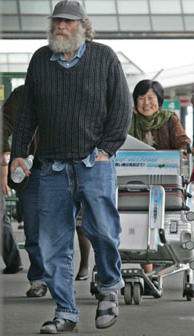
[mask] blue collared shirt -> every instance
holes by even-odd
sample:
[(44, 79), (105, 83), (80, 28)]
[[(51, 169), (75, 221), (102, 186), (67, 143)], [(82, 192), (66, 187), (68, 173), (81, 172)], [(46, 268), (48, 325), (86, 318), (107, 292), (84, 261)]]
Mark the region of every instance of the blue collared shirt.
[(86, 48), (86, 44), (84, 43), (83, 43), (76, 52), (73, 58), (69, 60), (65, 60), (64, 55), (63, 53), (53, 53), (50, 59), (52, 61), (56, 61), (62, 66), (67, 69), (72, 67), (76, 65), (80, 60), (84, 53)]

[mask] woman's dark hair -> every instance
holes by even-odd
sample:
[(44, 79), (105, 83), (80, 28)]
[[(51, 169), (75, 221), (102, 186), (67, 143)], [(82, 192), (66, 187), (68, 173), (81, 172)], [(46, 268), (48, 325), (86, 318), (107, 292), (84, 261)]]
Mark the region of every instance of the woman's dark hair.
[(149, 89), (153, 89), (153, 90), (157, 97), (159, 106), (161, 107), (164, 99), (164, 90), (162, 86), (159, 82), (146, 79), (144, 80), (140, 80), (142, 81), (138, 82), (134, 89), (133, 94), (134, 104), (136, 108), (137, 104), (137, 100), (139, 96), (141, 96), (145, 95), (148, 91)]

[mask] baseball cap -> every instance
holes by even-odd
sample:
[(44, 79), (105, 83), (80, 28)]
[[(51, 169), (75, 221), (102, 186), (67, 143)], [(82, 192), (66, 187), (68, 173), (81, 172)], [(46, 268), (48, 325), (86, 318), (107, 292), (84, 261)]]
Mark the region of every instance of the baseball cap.
[(87, 15), (85, 10), (83, 6), (77, 1), (64, 0), (57, 3), (55, 7), (51, 16), (48, 17), (51, 18), (62, 18), (76, 20), (81, 20), (85, 18), (86, 18)]

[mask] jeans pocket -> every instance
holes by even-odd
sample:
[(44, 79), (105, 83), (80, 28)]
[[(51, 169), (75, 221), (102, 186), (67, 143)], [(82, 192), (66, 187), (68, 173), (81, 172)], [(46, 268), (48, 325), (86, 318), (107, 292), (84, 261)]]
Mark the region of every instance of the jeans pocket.
[(115, 181), (116, 179), (116, 172), (114, 160), (113, 161), (111, 157), (109, 160), (99, 161), (95, 161), (94, 168), (93, 166), (93, 171), (97, 179), (99, 178), (105, 180), (110, 180)]

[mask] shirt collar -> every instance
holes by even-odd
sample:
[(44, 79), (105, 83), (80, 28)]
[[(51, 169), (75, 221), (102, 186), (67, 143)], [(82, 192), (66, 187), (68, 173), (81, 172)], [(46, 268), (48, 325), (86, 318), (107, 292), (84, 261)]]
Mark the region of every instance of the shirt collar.
[(52, 61), (58, 61), (58, 60), (70, 62), (69, 61), (75, 60), (73, 59), (78, 58), (80, 59), (82, 56), (86, 48), (86, 46), (85, 41), (79, 48), (76, 52), (72, 59), (70, 60), (65, 60), (64, 57), (63, 53), (53, 53), (50, 59)]

